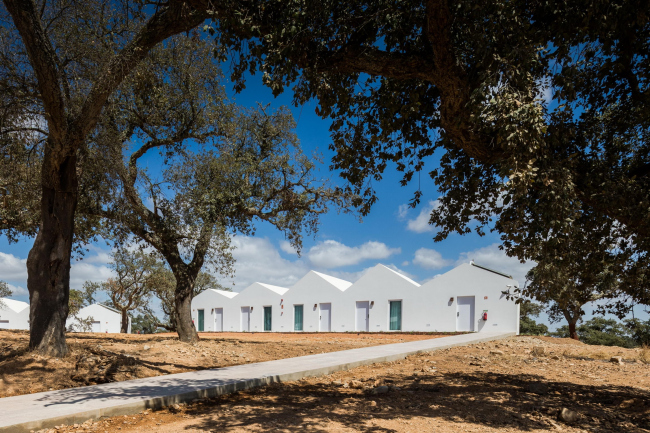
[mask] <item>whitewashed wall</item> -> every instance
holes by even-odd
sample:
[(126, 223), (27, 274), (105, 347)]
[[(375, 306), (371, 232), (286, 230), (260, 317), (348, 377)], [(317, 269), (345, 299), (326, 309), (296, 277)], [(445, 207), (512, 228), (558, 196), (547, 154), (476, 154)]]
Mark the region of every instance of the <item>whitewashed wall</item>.
[(204, 331), (209, 332), (215, 332), (216, 308), (223, 308), (223, 331), (231, 332), (240, 331), (237, 320), (238, 314), (234, 305), (231, 300), (238, 295), (238, 293), (211, 289), (208, 289), (195, 297), (192, 302), (192, 317), (198, 329), (198, 309), (204, 309)]
[[(115, 310), (100, 304), (93, 304), (81, 309), (77, 315), (79, 318), (84, 319), (92, 318), (94, 322), (100, 322), (94, 324), (91, 332), (110, 333), (120, 333), (121, 327), (121, 314)], [(74, 318), (69, 317), (66, 323), (66, 327), (75, 326), (76, 324)], [(131, 320), (129, 317), (128, 333), (131, 333)]]
[[(205, 309), (205, 331), (214, 331), (214, 308), (223, 308), (223, 331), (241, 331), (241, 306), (252, 307), (250, 332), (264, 332), (264, 306), (272, 306), (272, 332), (292, 332), (294, 328), (294, 305), (303, 305), (303, 332), (319, 332), (320, 304), (331, 303), (331, 332), (357, 331), (356, 308), (357, 301), (369, 301), (369, 332), (389, 332), (389, 301), (402, 301), (401, 331), (452, 332), (457, 330), (458, 296), (474, 296), (474, 312), (473, 327), (476, 332), (493, 331), (519, 332), (519, 306), (511, 300), (507, 300), (502, 292), (518, 283), (511, 278), (470, 264), (463, 264), (421, 285), (381, 264), (371, 269), (353, 284), (330, 276), (311, 271), (289, 289), (260, 283), (255, 283), (238, 293), (209, 290), (197, 296), (192, 303), (193, 320), (198, 324), (197, 309)], [(488, 321), (481, 320), (482, 310), (488, 310)]]
[[(421, 285), (408, 304), (412, 304), (412, 313), (405, 319), (405, 330), (421, 330), (447, 332), (456, 331), (456, 316), (459, 296), (475, 296), (474, 332), (489, 331), (519, 332), (519, 306), (513, 300), (507, 300), (502, 293), (510, 286), (518, 285), (517, 281), (470, 264), (463, 264)], [(488, 318), (485, 322), (480, 318), (483, 310), (488, 310)]]
[(289, 308), (289, 330), (294, 331), (294, 305), (303, 305), (303, 332), (318, 332), (320, 324), (320, 304), (331, 303), (331, 331), (349, 331), (353, 330), (345, 319), (343, 306), (346, 292), (352, 283), (310, 270), (305, 276), (292, 286), (286, 295), (287, 305), (284, 309)]
[(25, 302), (15, 300), (6, 298), (0, 298), (0, 300), (4, 302), (4, 306), (0, 307), (0, 329), (29, 330), (29, 304)]

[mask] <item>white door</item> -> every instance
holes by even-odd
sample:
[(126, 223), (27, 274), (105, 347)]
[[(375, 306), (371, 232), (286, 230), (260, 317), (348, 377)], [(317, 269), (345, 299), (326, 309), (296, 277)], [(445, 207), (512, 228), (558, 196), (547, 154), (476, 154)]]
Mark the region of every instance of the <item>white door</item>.
[(223, 332), (223, 308), (215, 308), (215, 324), (214, 328), (215, 332)]
[(456, 327), (457, 331), (474, 331), (475, 298), (474, 296), (459, 296), (457, 299), (457, 325)]
[(98, 333), (101, 332), (101, 322), (99, 321), (93, 321), (92, 324), (92, 332)]
[(250, 307), (241, 307), (241, 330), (244, 331), (250, 331)]
[(319, 306), (320, 311), (319, 332), (331, 332), (331, 303), (320, 303)]
[(356, 301), (356, 331), (365, 331), (365, 332), (369, 331), (369, 301)]

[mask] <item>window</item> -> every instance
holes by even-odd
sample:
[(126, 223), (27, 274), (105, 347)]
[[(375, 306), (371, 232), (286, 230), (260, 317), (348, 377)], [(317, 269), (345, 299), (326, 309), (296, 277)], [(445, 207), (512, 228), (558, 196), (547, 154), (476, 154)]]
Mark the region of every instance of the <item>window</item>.
[(294, 308), (294, 331), (303, 331), (303, 305), (295, 305)]
[(401, 312), (401, 301), (389, 301), (390, 306), (389, 325), (389, 330), (401, 330), (402, 315)]

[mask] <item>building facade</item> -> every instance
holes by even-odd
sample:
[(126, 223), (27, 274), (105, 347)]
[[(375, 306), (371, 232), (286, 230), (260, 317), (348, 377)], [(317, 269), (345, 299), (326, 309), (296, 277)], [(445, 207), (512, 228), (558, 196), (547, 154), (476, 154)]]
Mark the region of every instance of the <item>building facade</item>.
[(519, 305), (506, 298), (505, 292), (518, 285), (511, 276), (472, 263), (461, 265), (421, 285), (405, 276), (383, 265), (378, 265), (368, 271), (355, 284), (320, 273), (311, 271), (291, 287), (286, 288), (260, 283), (254, 283), (238, 293), (207, 289), (192, 300), (192, 316), (198, 332), (390, 332), (394, 331), (441, 332), (465, 331), (470, 332), (494, 331), (519, 333)]
[(29, 317), (30, 311), (28, 303), (6, 298), (0, 298), (0, 329), (29, 330)]
[[(92, 304), (79, 310), (76, 317), (68, 317), (65, 327), (73, 332), (119, 333), (120, 333), (122, 320), (121, 313), (117, 310), (102, 304)], [(89, 329), (82, 326), (80, 321), (76, 318), (89, 322)], [(129, 316), (128, 321), (128, 333), (131, 333), (131, 319)]]

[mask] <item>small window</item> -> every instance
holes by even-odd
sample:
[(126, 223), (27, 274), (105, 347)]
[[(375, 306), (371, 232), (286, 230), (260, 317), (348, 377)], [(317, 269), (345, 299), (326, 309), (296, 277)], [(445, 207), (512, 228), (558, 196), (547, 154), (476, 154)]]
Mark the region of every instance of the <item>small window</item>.
[(0, 323), (3, 323), (8, 324), (9, 322), (9, 320), (0, 320)]

